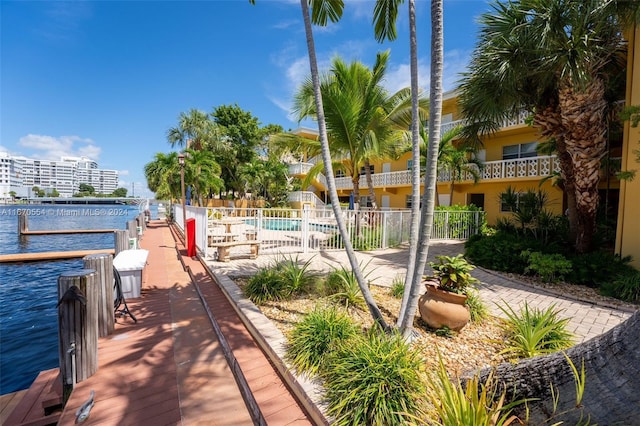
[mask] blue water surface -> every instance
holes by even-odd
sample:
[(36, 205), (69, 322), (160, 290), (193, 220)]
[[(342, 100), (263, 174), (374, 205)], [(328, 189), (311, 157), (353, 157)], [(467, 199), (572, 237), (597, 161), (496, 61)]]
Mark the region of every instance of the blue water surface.
[[(28, 388), (40, 371), (58, 367), (57, 278), (61, 273), (82, 268), (84, 262), (80, 259), (73, 260), (0, 264), (0, 395)], [(126, 221), (133, 220), (139, 213), (138, 206), (100, 205), (55, 205), (19, 206), (0, 206), (0, 254), (53, 251), (107, 249), (114, 247), (114, 233), (98, 234), (79, 234), (18, 236), (18, 209), (27, 210), (29, 229), (36, 230), (71, 229), (126, 229)]]

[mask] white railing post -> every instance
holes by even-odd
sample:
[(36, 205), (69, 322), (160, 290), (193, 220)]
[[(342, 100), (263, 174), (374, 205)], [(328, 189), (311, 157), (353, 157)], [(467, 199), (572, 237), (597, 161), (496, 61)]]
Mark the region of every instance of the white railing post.
[(302, 212), (301, 225), (301, 234), (302, 252), (306, 254), (309, 250), (309, 240), (310, 234), (309, 236), (310, 212), (310, 208), (308, 204), (304, 204)]

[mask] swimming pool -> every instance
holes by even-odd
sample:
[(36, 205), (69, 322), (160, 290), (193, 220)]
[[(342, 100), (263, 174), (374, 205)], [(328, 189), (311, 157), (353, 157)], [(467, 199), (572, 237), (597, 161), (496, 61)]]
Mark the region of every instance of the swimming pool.
[[(290, 218), (262, 218), (262, 229), (281, 231), (297, 231), (301, 230), (302, 224), (302, 219)], [(337, 229), (336, 225), (326, 224), (310, 223), (309, 229), (313, 231), (328, 232), (333, 231)], [(246, 225), (254, 226), (258, 226), (258, 220), (254, 218), (250, 219), (245, 219), (244, 221)]]

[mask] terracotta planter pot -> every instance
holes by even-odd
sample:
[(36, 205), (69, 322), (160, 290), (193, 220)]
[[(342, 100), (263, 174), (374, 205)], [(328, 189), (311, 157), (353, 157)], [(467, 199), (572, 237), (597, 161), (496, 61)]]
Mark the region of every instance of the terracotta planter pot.
[(445, 326), (454, 331), (459, 331), (469, 322), (470, 318), (469, 308), (464, 304), (468, 296), (441, 290), (437, 286), (430, 284), (426, 284), (427, 292), (420, 297), (418, 305), (421, 318), (431, 327), (437, 329), (441, 328)]

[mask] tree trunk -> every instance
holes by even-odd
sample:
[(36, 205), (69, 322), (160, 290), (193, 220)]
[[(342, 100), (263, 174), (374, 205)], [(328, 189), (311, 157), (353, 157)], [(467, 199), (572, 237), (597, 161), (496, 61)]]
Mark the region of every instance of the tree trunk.
[(599, 201), (598, 187), (600, 178), (600, 170), (601, 160), (606, 153), (606, 124), (605, 117), (606, 103), (604, 99), (605, 86), (601, 79), (594, 79), (582, 92), (578, 92), (575, 88), (568, 83), (559, 90), (559, 103), (563, 126), (571, 131), (566, 133), (565, 139), (567, 151), (571, 157), (574, 168), (576, 203), (578, 215), (578, 226), (575, 246), (577, 253), (585, 253), (591, 249), (593, 238), (596, 228), (596, 217)]
[(378, 210), (378, 207), (376, 199), (375, 192), (370, 169), (370, 163), (367, 159), (364, 164), (365, 168), (365, 176), (369, 194), (368, 197), (372, 205), (372, 210)]
[(556, 144), (557, 157), (560, 164), (561, 175), (562, 179), (562, 188), (567, 198), (567, 210), (566, 212), (569, 224), (569, 235), (570, 241), (576, 241), (578, 225), (578, 216), (576, 198), (574, 169), (571, 157), (567, 151), (566, 145), (564, 137), (565, 131), (561, 121), (560, 114), (556, 105), (545, 109), (535, 115), (534, 120), (535, 124), (540, 128), (542, 137), (555, 140)]
[[(640, 311), (636, 311), (628, 320), (605, 333), (597, 337), (568, 349), (566, 353), (579, 372), (584, 361), (586, 384), (581, 406), (576, 407), (576, 395), (573, 371), (564, 355), (560, 352), (544, 356), (526, 359), (516, 364), (506, 363), (493, 368), (483, 369), (479, 374), (482, 384), (493, 371), (493, 379), (500, 387), (499, 392), (506, 390), (508, 399), (513, 401), (528, 398), (535, 399), (527, 403), (530, 417), (529, 424), (551, 424), (546, 421), (552, 418), (554, 423), (560, 421), (570, 425), (578, 423), (579, 419), (585, 420), (589, 416), (591, 424), (615, 424), (626, 425), (637, 424), (640, 414), (640, 335)], [(549, 384), (553, 384), (554, 393), (558, 399), (557, 409), (553, 413), (553, 397)], [(525, 418), (525, 404), (517, 407), (516, 413), (521, 419)]]
[(356, 257), (342, 216), (342, 211), (339, 203), (333, 171), (326, 127), (325, 118), (320, 87), (319, 74), (309, 10), (308, 0), (300, 0), (304, 24), (309, 57), (311, 76), (313, 82), (314, 96), (319, 137), (327, 182), (327, 189), (338, 229), (344, 241), (345, 250), (350, 264), (373, 320), (385, 330), (389, 328), (385, 321), (379, 308), (374, 300)]
[(415, 262), (406, 312), (402, 321), (402, 331), (405, 336), (411, 330), (414, 317), (416, 313), (422, 278), (427, 261), (433, 223), (435, 192), (437, 181), (439, 144), (441, 139), (440, 135), (443, 97), (442, 89), (443, 69), (443, 0), (431, 0), (431, 59), (429, 125), (429, 141), (422, 208), (420, 220), (420, 231), (418, 237), (418, 251)]
[(409, 255), (405, 280), (405, 287), (396, 325), (405, 333), (411, 330), (415, 311), (408, 312), (409, 299), (412, 294), (412, 284), (417, 256), (417, 250), (419, 233), (420, 211), (420, 186), (421, 182), (420, 171), (420, 144), (419, 97), (417, 47), (415, 0), (408, 0), (410, 38), (410, 69), (411, 91), (411, 109), (412, 113), (411, 128), (412, 156), (412, 180), (410, 228), (409, 243)]

